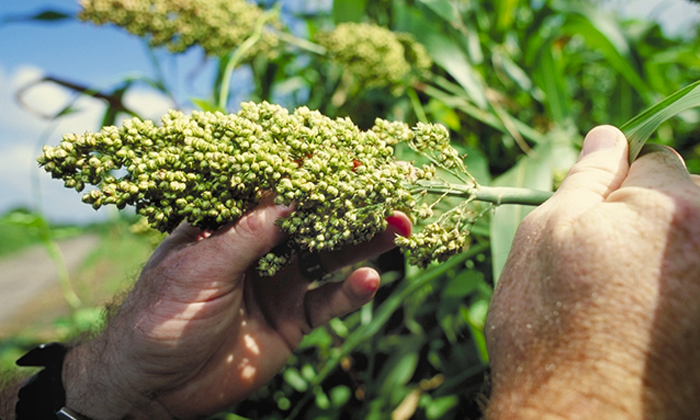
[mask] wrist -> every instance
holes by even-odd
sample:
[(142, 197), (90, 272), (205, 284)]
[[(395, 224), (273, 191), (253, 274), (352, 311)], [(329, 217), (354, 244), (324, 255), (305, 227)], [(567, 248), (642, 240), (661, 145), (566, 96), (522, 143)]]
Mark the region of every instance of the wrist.
[(63, 381), (66, 394), (66, 406), (77, 412), (92, 419), (101, 420), (116, 420), (126, 418), (137, 420), (142, 419), (168, 419), (172, 418), (160, 404), (149, 396), (142, 394), (123, 377), (124, 367), (119, 358), (108, 345), (104, 335), (71, 349), (66, 356), (63, 368)]
[[(511, 376), (505, 377), (501, 376), (498, 371), (492, 372), (494, 384), (486, 417), (487, 420), (517, 419), (522, 420), (581, 420), (594, 418), (600, 420), (625, 418), (631, 420), (645, 418), (641, 405), (643, 390), (641, 382), (623, 372), (617, 371), (621, 376), (621, 381), (609, 381), (596, 372), (574, 370), (565, 366), (558, 366), (553, 362), (532, 373), (534, 377), (530, 378), (525, 377), (527, 370), (522, 371), (523, 375), (514, 380)], [(599, 366), (612, 374), (617, 369)], [(541, 372), (547, 372), (552, 374), (542, 378)], [(560, 375), (556, 370), (563, 370)]]
[(655, 364), (648, 354), (643, 357), (631, 357), (629, 353), (618, 352), (597, 357), (586, 356), (573, 359), (560, 359), (555, 355), (540, 358), (541, 363), (514, 363), (508, 366), (501, 366), (498, 359), (492, 361), (492, 389), (486, 420), (519, 419), (583, 420), (594, 418), (600, 420), (625, 418), (630, 420), (652, 418), (664, 418), (670, 420), (693, 418), (690, 414), (697, 413), (697, 405), (692, 398), (687, 398), (687, 394), (697, 395), (691, 382), (681, 379), (675, 382), (662, 379), (669, 374), (659, 375), (653, 373)]
[(630, 419), (641, 419), (644, 413), (642, 405), (645, 384), (643, 380), (645, 368), (643, 352), (629, 342), (626, 350), (611, 350), (616, 346), (609, 340), (603, 343), (593, 337), (588, 336), (584, 339), (571, 338), (565, 342), (545, 344), (536, 339), (523, 348), (510, 346), (510, 351), (494, 351), (491, 358), (492, 390), (487, 419), (494, 420), (511, 418), (526, 419), (565, 419), (569, 420), (594, 418), (602, 420), (623, 418)]

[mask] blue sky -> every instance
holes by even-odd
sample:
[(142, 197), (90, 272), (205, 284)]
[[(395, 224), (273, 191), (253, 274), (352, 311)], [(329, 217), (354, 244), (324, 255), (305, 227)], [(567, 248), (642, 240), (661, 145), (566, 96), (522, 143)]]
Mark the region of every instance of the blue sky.
[[(63, 133), (97, 130), (104, 106), (96, 100), (82, 99), (77, 104), (85, 111), (64, 119), (58, 124), (51, 124), (18, 106), (14, 98), (18, 89), (47, 74), (98, 87), (110, 87), (128, 75), (143, 74), (152, 75), (152, 68), (141, 40), (113, 27), (97, 27), (90, 24), (71, 21), (50, 24), (24, 23), (0, 24), (0, 132), (0, 214), (19, 206), (41, 209), (51, 220), (70, 223), (100, 220), (111, 216), (105, 209), (96, 212), (80, 201), (80, 193), (63, 188), (61, 181), (54, 180), (38, 169), (34, 159), (40, 152), (40, 144), (56, 144)], [(606, 0), (606, 7), (627, 15), (659, 18), (669, 31), (681, 33), (689, 28), (690, 22), (700, 22), (700, 8), (683, 0)], [(182, 102), (193, 96), (207, 96), (206, 87), (213, 71), (212, 65), (203, 63), (201, 52), (195, 49), (175, 59), (168, 59), (166, 68), (171, 80), (180, 80), (175, 90)], [(0, 10), (0, 17), (11, 15), (24, 16), (48, 9), (61, 10), (74, 14), (80, 9), (77, 0), (30, 0), (14, 1), (4, 0)], [(32, 108), (44, 112), (59, 110), (71, 97), (67, 91), (44, 83), (29, 91), (25, 98)], [(131, 92), (125, 102), (148, 118), (157, 118), (173, 105), (166, 98), (145, 87)], [(330, 0), (300, 1), (306, 6)], [(187, 75), (198, 74), (194, 79)]]
[[(62, 183), (37, 168), (35, 161), (43, 144), (56, 144), (65, 133), (97, 130), (105, 107), (100, 101), (84, 98), (76, 104), (84, 111), (62, 119), (58, 124), (51, 124), (19, 106), (14, 98), (17, 90), (47, 74), (89, 86), (110, 88), (128, 75), (152, 75), (153, 71), (145, 47), (140, 39), (114, 27), (97, 27), (91, 24), (71, 20), (54, 23), (13, 23), (0, 26), (0, 110), (0, 170), (0, 214), (17, 207), (39, 208), (53, 221), (73, 223), (100, 220), (110, 217), (110, 212), (104, 208), (98, 212), (80, 202), (80, 194), (62, 187)], [(214, 69), (211, 63), (204, 63), (201, 51), (194, 49), (186, 54), (173, 58), (164, 53), (169, 79), (181, 81), (175, 90), (182, 103), (186, 104), (187, 98), (208, 95), (206, 89)], [(16, 2), (5, 2), (0, 8), (0, 16), (25, 16), (49, 9), (76, 13), (80, 9), (76, 0), (24, 0)], [(31, 108), (44, 113), (50, 113), (60, 109), (74, 97), (67, 91), (50, 84), (42, 84), (28, 91), (24, 98)], [(126, 100), (128, 105), (147, 118), (157, 118), (174, 105), (154, 90), (145, 86), (131, 91)]]

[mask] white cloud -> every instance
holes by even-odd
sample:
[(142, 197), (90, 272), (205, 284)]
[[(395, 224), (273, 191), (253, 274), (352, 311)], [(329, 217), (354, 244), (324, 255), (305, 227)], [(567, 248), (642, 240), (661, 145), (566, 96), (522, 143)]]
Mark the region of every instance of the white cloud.
[(161, 93), (142, 89), (132, 89), (125, 95), (124, 102), (127, 107), (132, 110), (145, 119), (150, 119), (159, 122), (162, 115), (166, 114), (169, 110), (173, 108), (173, 103)]
[[(95, 128), (105, 107), (98, 101), (82, 98), (75, 103), (85, 111), (65, 117), (53, 122), (40, 117), (20, 105), (16, 99), (17, 91), (42, 78), (44, 72), (35, 67), (24, 66), (16, 69), (10, 75), (0, 66), (0, 112), (0, 181), (0, 213), (16, 207), (36, 208), (40, 201), (47, 217), (52, 220), (71, 222), (82, 220), (85, 213), (74, 204), (92, 209), (81, 203), (79, 195), (64, 188), (60, 181), (50, 179), (47, 173), (39, 169), (36, 160), (41, 150), (42, 143), (57, 144), (63, 133)], [(42, 83), (26, 91), (23, 99), (30, 108), (36, 111), (49, 114), (61, 109), (72, 99), (71, 93), (50, 83)], [(87, 218), (103, 217), (93, 213)]]
[[(78, 99), (67, 90), (52, 83), (42, 83), (26, 88), (31, 84), (41, 79), (44, 74), (39, 68), (25, 66), (17, 68), (13, 74), (7, 76), (0, 66), (0, 109), (4, 109), (0, 116), (0, 142), (14, 142), (9, 136), (33, 137), (37, 138), (48, 129), (53, 126), (58, 133), (68, 132), (78, 128), (82, 131), (95, 128), (104, 109), (102, 102), (90, 98), (82, 97)], [(75, 105), (81, 112), (63, 117), (55, 121), (49, 121), (38, 114), (51, 115), (68, 105), (73, 100)], [(18, 102), (16, 98), (18, 91), (25, 89), (22, 95), (23, 105)], [(60, 134), (53, 134), (50, 139), (60, 139)]]
[[(81, 194), (65, 188), (60, 180), (54, 180), (36, 164), (36, 158), (41, 152), (42, 144), (57, 144), (64, 133), (79, 133), (98, 130), (106, 108), (102, 101), (86, 97), (78, 97), (73, 93), (52, 83), (41, 83), (26, 91), (23, 99), (30, 108), (44, 114), (52, 114), (63, 108), (72, 101), (79, 112), (51, 121), (42, 118), (22, 107), (15, 99), (16, 91), (43, 77), (44, 71), (35, 67), (19, 67), (10, 75), (0, 66), (0, 151), (0, 204), (0, 214), (16, 207), (40, 208), (50, 220), (62, 222), (85, 222), (106, 218), (111, 212), (105, 209), (96, 212), (89, 206), (81, 202)], [(158, 118), (169, 109), (169, 102), (159, 93), (146, 90), (131, 90), (125, 98), (127, 105), (148, 118)]]
[(82, 203), (80, 199), (81, 195), (75, 191), (64, 188), (61, 181), (51, 179), (47, 173), (39, 168), (36, 162), (37, 152), (33, 144), (19, 144), (5, 146), (0, 157), (0, 178), (3, 182), (0, 186), (0, 213), (15, 208), (21, 207), (41, 210), (50, 220), (67, 223), (79, 223), (103, 220), (109, 216), (107, 212), (96, 212), (90, 207)]
[(617, 11), (620, 15), (625, 16), (654, 20), (658, 22), (668, 34), (675, 35), (687, 35), (696, 31), (693, 29), (700, 21), (700, 8), (697, 3), (693, 3), (686, 0), (605, 0), (602, 5), (606, 8)]

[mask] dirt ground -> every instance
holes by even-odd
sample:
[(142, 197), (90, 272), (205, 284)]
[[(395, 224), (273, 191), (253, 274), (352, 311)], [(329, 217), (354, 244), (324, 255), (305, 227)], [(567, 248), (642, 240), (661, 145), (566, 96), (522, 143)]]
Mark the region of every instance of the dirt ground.
[[(0, 338), (5, 337), (20, 330), (35, 317), (50, 315), (61, 312), (67, 309), (58, 281), (57, 269), (45, 249), (41, 246), (35, 246), (17, 253), (0, 259)], [(75, 272), (90, 252), (97, 246), (100, 238), (96, 235), (86, 235), (64, 240), (59, 242), (69, 273)]]

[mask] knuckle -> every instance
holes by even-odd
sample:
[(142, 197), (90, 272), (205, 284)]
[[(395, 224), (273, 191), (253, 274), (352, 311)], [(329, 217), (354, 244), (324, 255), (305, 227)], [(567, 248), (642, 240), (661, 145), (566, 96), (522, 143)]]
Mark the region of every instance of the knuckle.
[(264, 220), (265, 218), (258, 212), (253, 212), (247, 214), (240, 219), (236, 225), (235, 228), (236, 233), (245, 239), (252, 239), (259, 238), (266, 233), (268, 227)]

